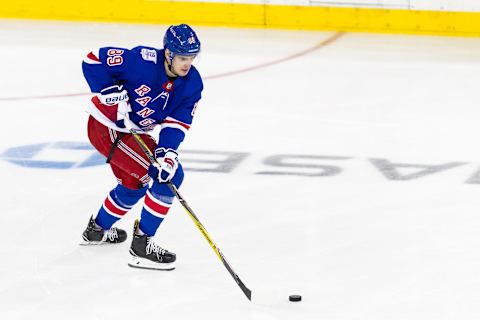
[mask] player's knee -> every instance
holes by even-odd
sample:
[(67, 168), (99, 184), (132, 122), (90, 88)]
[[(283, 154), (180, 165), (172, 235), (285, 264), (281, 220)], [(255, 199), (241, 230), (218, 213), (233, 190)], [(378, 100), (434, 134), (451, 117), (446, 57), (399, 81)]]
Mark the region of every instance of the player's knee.
[(113, 195), (119, 202), (119, 203), (124, 205), (128, 207), (132, 206), (138, 202), (145, 194), (147, 189), (148, 189), (148, 186), (138, 189), (131, 189), (124, 186), (118, 183), (117, 187), (112, 190)]
[[(155, 180), (150, 190), (157, 195), (160, 195), (168, 197), (174, 197), (174, 194), (170, 189), (166, 183), (161, 183), (157, 180)], [(174, 185), (178, 188), (180, 187), (183, 181), (184, 177), (184, 173), (183, 168), (181, 164), (179, 164), (174, 176), (171, 181), (173, 185)]]

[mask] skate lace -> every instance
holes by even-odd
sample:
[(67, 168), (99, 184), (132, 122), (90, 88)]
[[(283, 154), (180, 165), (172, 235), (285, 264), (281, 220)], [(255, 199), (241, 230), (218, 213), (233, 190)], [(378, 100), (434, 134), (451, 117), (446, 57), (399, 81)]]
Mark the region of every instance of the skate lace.
[(110, 228), (110, 229), (105, 231), (102, 240), (102, 242), (107, 240), (108, 238), (110, 241), (114, 241), (118, 236), (117, 228), (113, 227), (115, 228)]
[(150, 239), (152, 238), (147, 238), (147, 242), (146, 251), (147, 254), (155, 253), (157, 256), (158, 257), (161, 255), (165, 255), (166, 251), (166, 250), (162, 248), (152, 240)]

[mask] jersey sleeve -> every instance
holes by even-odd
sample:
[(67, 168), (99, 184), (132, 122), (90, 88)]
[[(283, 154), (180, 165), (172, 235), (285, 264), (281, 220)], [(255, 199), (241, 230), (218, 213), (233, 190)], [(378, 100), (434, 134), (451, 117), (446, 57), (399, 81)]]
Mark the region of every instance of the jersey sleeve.
[(91, 92), (98, 93), (104, 88), (119, 84), (121, 81), (123, 74), (126, 72), (134, 57), (131, 51), (127, 49), (110, 47), (99, 48), (98, 52), (89, 52), (82, 62), (82, 68), (84, 76), (90, 88)]
[(195, 110), (201, 97), (201, 92), (203, 88), (203, 85), (200, 80), (199, 84), (194, 93), (184, 99), (180, 105), (176, 108), (172, 114), (165, 118), (161, 124), (161, 128), (159, 136), (159, 147), (170, 148), (176, 150), (184, 139), (187, 132), (192, 124)]

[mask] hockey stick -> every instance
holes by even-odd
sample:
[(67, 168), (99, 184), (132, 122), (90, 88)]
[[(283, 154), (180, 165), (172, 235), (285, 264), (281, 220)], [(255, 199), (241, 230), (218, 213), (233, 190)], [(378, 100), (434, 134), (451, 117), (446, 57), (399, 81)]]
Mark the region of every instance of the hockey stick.
[[(188, 204), (178, 191), (175, 185), (174, 186), (169, 180), (167, 184), (197, 227), (203, 235), (225, 267), (238, 285), (247, 298), (251, 301), (251, 290), (246, 287), (239, 277), (232, 268), (221, 251), (209, 235), (205, 228), (200, 221)], [(161, 167), (150, 150), (139, 134), (133, 128), (129, 127), (128, 129), (133, 136), (135, 140), (148, 158), (151, 163), (158, 168)], [(127, 121), (131, 122), (127, 117)]]

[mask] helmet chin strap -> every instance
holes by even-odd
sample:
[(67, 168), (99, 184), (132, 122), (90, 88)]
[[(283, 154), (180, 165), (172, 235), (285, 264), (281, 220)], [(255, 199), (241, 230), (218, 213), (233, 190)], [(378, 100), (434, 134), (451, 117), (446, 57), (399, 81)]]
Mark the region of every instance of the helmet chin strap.
[(167, 59), (168, 70), (173, 74), (176, 76), (180, 76), (173, 70), (172, 64), (173, 66), (173, 55), (170, 51), (169, 55), (169, 59)]

